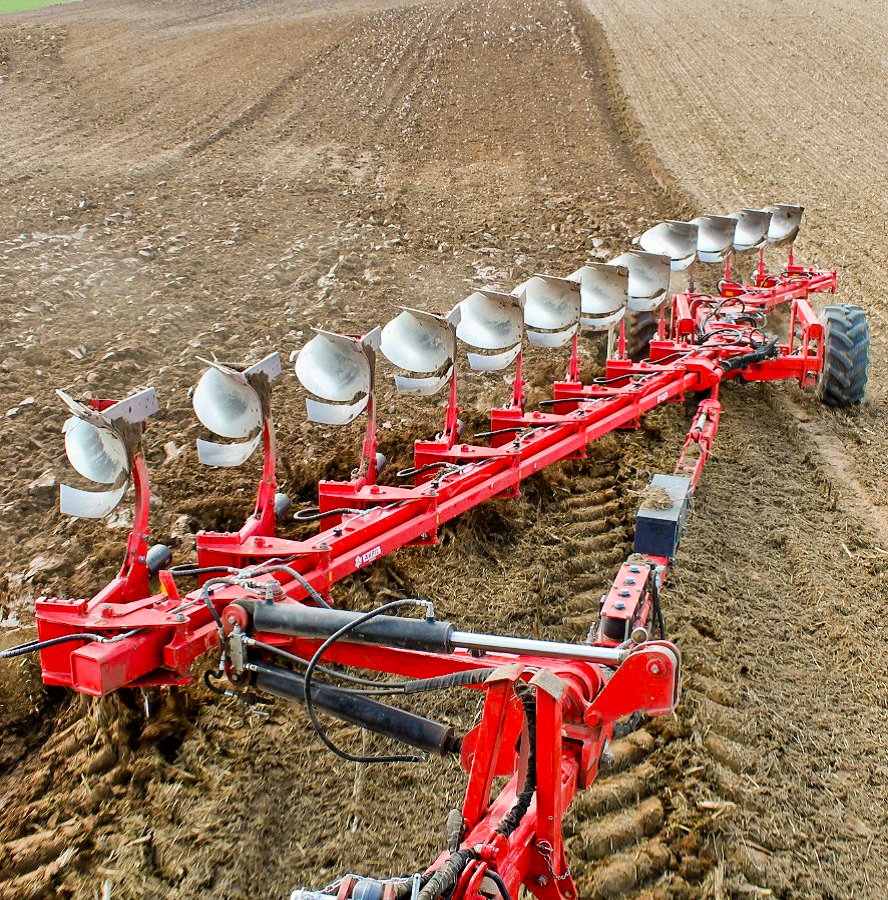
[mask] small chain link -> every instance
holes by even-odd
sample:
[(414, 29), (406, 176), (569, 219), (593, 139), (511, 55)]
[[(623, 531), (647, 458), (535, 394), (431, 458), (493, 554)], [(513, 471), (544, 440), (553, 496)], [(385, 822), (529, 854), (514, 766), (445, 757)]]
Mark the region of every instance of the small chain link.
[(546, 841), (541, 841), (537, 843), (537, 848), (540, 854), (543, 858), (552, 877), (557, 881), (562, 881), (571, 877), (569, 867), (563, 875), (557, 875), (554, 870), (552, 863), (552, 857), (554, 849), (550, 843)]

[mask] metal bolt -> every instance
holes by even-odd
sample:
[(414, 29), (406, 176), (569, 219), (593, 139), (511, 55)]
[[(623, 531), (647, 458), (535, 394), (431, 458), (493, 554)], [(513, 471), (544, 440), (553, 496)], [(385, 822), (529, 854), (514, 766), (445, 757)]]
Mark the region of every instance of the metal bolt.
[(624, 582), (625, 584), (630, 585), (634, 585), (635, 583), (635, 579), (630, 577), (627, 577)]
[(237, 624), (237, 620), (235, 616), (230, 614), (227, 618), (228, 623), (233, 626)]
[(651, 675), (657, 676), (661, 675), (663, 670), (661, 664), (655, 660), (652, 660), (648, 665), (648, 670)]
[(615, 604), (615, 608), (618, 610), (624, 610), (625, 608), (625, 603), (621, 601), (617, 601)]
[(619, 591), (619, 596), (624, 597), (629, 597), (630, 595), (630, 591), (624, 588)]
[(175, 616), (175, 621), (181, 623), (186, 621), (186, 617), (184, 613), (180, 613)]
[(639, 626), (633, 629), (631, 636), (632, 641), (637, 644), (641, 644), (648, 640), (648, 632), (643, 626)]
[(590, 709), (584, 714), (584, 720), (587, 726), (594, 727), (600, 724), (601, 719), (600, 715), (597, 711)]
[(632, 565), (631, 567), (630, 565), (630, 572), (637, 574), (640, 572), (640, 567), (636, 565)]
[(541, 875), (536, 878), (536, 882), (539, 887), (545, 887), (548, 883), (548, 879), (544, 876)]

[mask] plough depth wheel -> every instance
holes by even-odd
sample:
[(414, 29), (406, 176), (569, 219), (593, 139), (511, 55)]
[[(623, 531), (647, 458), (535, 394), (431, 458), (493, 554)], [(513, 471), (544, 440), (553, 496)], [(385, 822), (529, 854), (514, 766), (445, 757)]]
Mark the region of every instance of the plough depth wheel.
[(824, 308), (822, 317), (824, 327), (823, 350), (823, 366), (817, 389), (817, 396), (826, 406), (845, 407), (860, 403), (864, 398), (867, 382), (869, 362), (869, 331), (866, 313), (860, 306), (849, 304), (833, 304)]
[(648, 357), (650, 341), (657, 336), (659, 314), (655, 311), (629, 311), (626, 316), (626, 354), (631, 360), (638, 362)]

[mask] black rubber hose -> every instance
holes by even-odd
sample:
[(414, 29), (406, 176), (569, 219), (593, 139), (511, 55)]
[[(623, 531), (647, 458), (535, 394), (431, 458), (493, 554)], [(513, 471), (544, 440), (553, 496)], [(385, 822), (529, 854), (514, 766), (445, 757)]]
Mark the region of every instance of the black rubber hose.
[[(464, 850), (453, 853), (450, 858), (440, 869), (433, 873), (426, 873), (421, 880), (422, 889), (419, 895), (419, 900), (436, 900), (443, 897), (451, 897), (465, 868), (477, 855), (472, 850)], [(484, 875), (494, 882), (503, 900), (511, 900), (507, 886), (497, 871), (487, 868)], [(412, 890), (412, 881), (395, 886), (394, 900), (407, 900)]]
[(333, 608), (299, 571), (290, 566), (277, 563), (274, 564), (268, 563), (254, 568), (250, 573), (256, 576), (276, 572), (283, 572), (289, 575), (297, 581), (315, 602), (318, 605), (327, 609)]
[[(398, 696), (447, 690), (458, 687), (482, 684), (496, 669), (488, 668), (455, 673), (426, 679), (409, 680), (401, 682), (375, 682), (370, 679), (362, 679), (369, 686), (358, 688), (336, 688), (345, 692), (370, 696), (379, 695)], [(342, 677), (342, 673), (338, 673), (319, 665), (316, 671), (321, 671), (331, 677)]]
[(561, 403), (577, 403), (589, 401), (598, 398), (594, 398), (587, 396), (581, 396), (579, 397), (565, 397), (554, 399), (544, 399), (539, 401), (538, 405), (542, 407), (547, 406), (554, 406)]
[(511, 900), (506, 884), (500, 875), (495, 871), (489, 868), (485, 871), (485, 877), (490, 878), (496, 886), (503, 900)]
[(745, 302), (735, 297), (726, 297), (721, 299), (703, 319), (698, 329), (698, 334), (703, 334), (705, 327), (708, 323), (721, 309), (727, 303), (735, 301), (740, 302), (741, 308), (741, 314), (746, 313), (746, 306)]
[(417, 468), (412, 467), (399, 470), (396, 473), (396, 477), (401, 478), (413, 477), (436, 469), (448, 466), (448, 462), (432, 462)]
[[(321, 672), (329, 677), (368, 688), (382, 690), (384, 689), (386, 693), (404, 693), (403, 688), (408, 682), (383, 682), (350, 674), (345, 672), (339, 672), (322, 665), (317, 665), (316, 671)], [(294, 654), (273, 645), (251, 638), (250, 646), (254, 646), (265, 652), (274, 654), (286, 659), (303, 668), (307, 666), (310, 660)]]
[(738, 356), (728, 360), (720, 361), (718, 363), (726, 373), (734, 371), (741, 371), (753, 365), (764, 361), (777, 355), (777, 339), (775, 338), (766, 344), (760, 346), (755, 350), (749, 353)]
[[(413, 878), (406, 881), (401, 881), (394, 885), (393, 896), (394, 900), (409, 900), (412, 894), (413, 886)], [(433, 873), (426, 873), (421, 876), (421, 888), (428, 884), (433, 877)]]
[(223, 624), (219, 612), (217, 611), (210, 595), (210, 587), (217, 584), (231, 585), (234, 584), (230, 576), (226, 577), (222, 577), (212, 578), (205, 582), (201, 589), (200, 597), (203, 601), (211, 614), (216, 623), (220, 635), (220, 639), (224, 641), (225, 635)]
[(215, 574), (236, 574), (240, 571), (236, 568), (228, 566), (223, 566), (195, 567), (190, 564), (182, 564), (168, 568), (168, 571), (175, 576), (188, 577)]
[(308, 522), (317, 521), (331, 516), (340, 515), (345, 515), (358, 514), (368, 511), (354, 508), (339, 508), (321, 512), (318, 507), (308, 507), (297, 511), (293, 515), (293, 519), (299, 522)]
[(228, 696), (230, 692), (225, 689), (220, 687), (213, 683), (213, 679), (223, 677), (209, 669), (204, 672), (204, 682), (208, 689), (214, 693), (221, 696)]
[(527, 430), (527, 425), (522, 425), (520, 426), (514, 426), (491, 431), (481, 432), (475, 432), (473, 436), (476, 438), (480, 438), (496, 436), (503, 434), (519, 432)]
[(528, 731), (528, 755), (525, 782), (512, 807), (494, 831), (507, 839), (512, 834), (521, 822), (528, 809), (536, 788), (536, 699), (534, 693), (520, 680), (515, 686), (516, 694), (523, 707)]
[(452, 854), (432, 876), (419, 893), (418, 900), (438, 900), (454, 889), (467, 865), (473, 860), (477, 858), (477, 854), (473, 850), (459, 850)]
[(665, 622), (662, 612), (659, 595), (659, 587), (657, 581), (657, 575), (655, 566), (650, 566), (650, 589), (652, 608), (653, 613), (656, 620), (660, 638), (664, 641), (666, 638)]
[(34, 640), (0, 651), (0, 659), (6, 659), (13, 658), (42, 650), (59, 644), (76, 641), (86, 642), (103, 641), (107, 639), (99, 635), (82, 633), (62, 636), (42, 641)]
[(317, 717), (312, 699), (312, 679), (314, 672), (324, 653), (331, 645), (357, 627), (389, 610), (409, 605), (422, 605), (419, 601), (407, 599), (391, 601), (377, 608), (348, 622), (332, 634), (318, 647), (307, 666), (304, 678), (304, 698), (306, 709), (315, 732), (325, 745), (338, 756), (348, 761), (363, 763), (390, 762), (422, 762), (424, 757), (403, 755), (377, 756), (372, 757), (355, 755), (342, 750), (334, 744), (327, 734)]
[(483, 683), (496, 670), (492, 668), (483, 668), (460, 672), (424, 679), (409, 680), (403, 683), (403, 692), (407, 694), (438, 691), (457, 687)]

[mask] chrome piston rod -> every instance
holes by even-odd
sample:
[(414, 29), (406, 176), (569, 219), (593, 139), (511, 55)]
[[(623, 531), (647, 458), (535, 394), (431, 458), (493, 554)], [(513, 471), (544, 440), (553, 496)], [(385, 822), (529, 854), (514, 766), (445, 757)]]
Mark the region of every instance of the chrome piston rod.
[(588, 662), (612, 666), (618, 665), (630, 654), (628, 650), (562, 642), (554, 642), (505, 636), (458, 631), (454, 630), (448, 637), (452, 646), (474, 652), (501, 653), (563, 659), (581, 659)]

